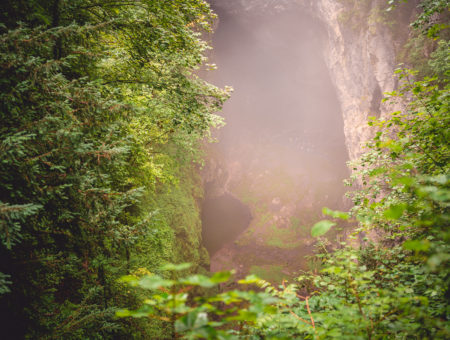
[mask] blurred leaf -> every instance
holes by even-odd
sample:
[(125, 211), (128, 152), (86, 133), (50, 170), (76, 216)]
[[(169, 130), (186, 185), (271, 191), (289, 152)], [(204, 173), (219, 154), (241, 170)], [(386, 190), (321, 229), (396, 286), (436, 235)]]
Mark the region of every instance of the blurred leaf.
[(164, 279), (157, 275), (150, 275), (152, 276), (147, 275), (140, 279), (138, 283), (140, 287), (147, 289), (154, 290), (163, 287), (169, 287), (173, 286), (176, 282), (172, 280), (170, 280)]
[(218, 272), (214, 273), (212, 277), (210, 279), (211, 282), (218, 284), (218, 283), (222, 283), (228, 281), (232, 274), (232, 272), (228, 271), (224, 271), (222, 272)]
[(399, 204), (394, 204), (390, 206), (387, 210), (385, 210), (383, 214), (386, 218), (395, 220), (400, 218), (407, 207), (405, 203), (401, 203)]
[(418, 252), (422, 251), (426, 251), (428, 250), (430, 246), (430, 242), (427, 240), (409, 240), (403, 243), (403, 247), (404, 249)]
[(197, 275), (193, 275), (186, 278), (180, 280), (181, 283), (188, 285), (195, 285), (200, 286), (205, 288), (209, 288), (214, 286), (219, 282), (215, 282), (210, 278), (204, 275), (198, 274)]
[(255, 284), (260, 282), (262, 280), (259, 277), (253, 274), (251, 275), (247, 275), (245, 279), (242, 279), (237, 282), (240, 284)]
[(187, 263), (175, 264), (170, 263), (161, 267), (162, 270), (167, 271), (179, 271), (187, 269), (191, 267), (192, 265), (191, 263)]
[(323, 220), (319, 222), (318, 222), (312, 227), (311, 232), (311, 236), (314, 237), (318, 237), (323, 235), (328, 232), (330, 228), (336, 225), (336, 223), (327, 220)]
[(345, 212), (339, 211), (335, 211), (330, 209), (326, 207), (325, 206), (322, 210), (322, 213), (325, 215), (332, 216), (330, 217), (342, 219), (344, 220), (348, 220), (349, 216), (349, 214)]
[(195, 311), (192, 311), (183, 316), (176, 321), (175, 326), (177, 332), (185, 332), (185, 331), (204, 326), (208, 324), (208, 320), (207, 313)]
[(121, 310), (117, 310), (115, 314), (117, 318), (118, 317), (126, 317), (131, 316), (132, 313), (127, 309), (119, 309)]
[(238, 315), (229, 317), (227, 318), (226, 319), (230, 321), (255, 321), (257, 318), (257, 313), (246, 310), (239, 310)]

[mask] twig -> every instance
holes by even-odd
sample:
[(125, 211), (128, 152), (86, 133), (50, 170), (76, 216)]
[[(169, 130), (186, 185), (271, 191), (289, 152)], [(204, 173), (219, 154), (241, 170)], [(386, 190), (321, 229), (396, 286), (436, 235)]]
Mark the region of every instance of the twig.
[(313, 317), (310, 310), (308, 299), (310, 297), (306, 297), (305, 300), (307, 308), (307, 309), (309, 316), (310, 314), (311, 324), (315, 331), (316, 332), (315, 324), (313, 318)]
[(294, 311), (289, 310), (290, 314), (292, 315), (299, 320), (307, 324), (311, 325), (312, 324), (308, 321), (300, 317), (293, 312)]
[(304, 300), (308, 297), (301, 296), (303, 295), (296, 294), (297, 297)]

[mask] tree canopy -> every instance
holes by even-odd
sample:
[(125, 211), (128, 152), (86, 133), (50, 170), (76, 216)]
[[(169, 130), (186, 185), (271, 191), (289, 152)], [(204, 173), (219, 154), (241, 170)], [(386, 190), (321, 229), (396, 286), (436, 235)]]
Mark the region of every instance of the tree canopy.
[[(208, 47), (201, 37), (208, 30), (214, 17), (207, 3), (195, 0), (169, 1), (76, 1), (51, 0), (47, 1), (6, 1), (2, 3), (0, 37), (1, 126), (0, 131), (0, 241), (0, 286), (3, 329), (15, 338), (102, 338), (114, 336), (149, 336), (153, 333), (145, 322), (141, 326), (114, 319), (114, 309), (123, 304), (134, 304), (137, 296), (116, 282), (119, 277), (141, 267), (156, 269), (160, 263), (184, 258), (197, 263), (196, 272), (206, 265), (207, 257), (199, 242), (200, 225), (196, 200), (201, 196), (194, 162), (200, 162), (199, 142), (220, 119), (213, 113), (219, 110), (228, 94), (199, 78), (197, 70), (205, 60), (204, 53)], [(178, 238), (187, 238), (185, 247), (175, 246)]]

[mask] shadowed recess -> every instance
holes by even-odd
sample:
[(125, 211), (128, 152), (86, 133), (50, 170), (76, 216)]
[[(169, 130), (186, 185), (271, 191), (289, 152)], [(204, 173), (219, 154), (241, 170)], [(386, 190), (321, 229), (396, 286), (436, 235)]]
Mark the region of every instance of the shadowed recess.
[(203, 230), (202, 235), (203, 243), (211, 255), (221, 248), (225, 244), (234, 240), (238, 234), (247, 228), (251, 220), (251, 213), (249, 208), (244, 204), (229, 194), (225, 194), (218, 197), (206, 199), (203, 204), (202, 209), (202, 214)]

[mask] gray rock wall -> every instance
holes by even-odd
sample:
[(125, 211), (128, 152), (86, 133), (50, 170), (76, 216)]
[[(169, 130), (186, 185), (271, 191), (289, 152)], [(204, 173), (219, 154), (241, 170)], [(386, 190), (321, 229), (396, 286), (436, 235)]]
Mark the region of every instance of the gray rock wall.
[[(328, 34), (328, 43), (325, 53), (325, 58), (337, 91), (343, 116), (345, 137), (350, 159), (354, 161), (364, 150), (364, 145), (373, 135), (373, 130), (367, 124), (369, 116), (384, 117), (387, 113), (400, 109), (381, 102), (384, 93), (393, 91), (397, 85), (394, 76), (394, 70), (396, 66), (395, 47), (391, 31), (383, 23), (370, 22), (369, 17), (364, 28), (348, 28), (348, 23), (343, 20), (345, 8), (341, 2), (336, 0), (316, 0), (307, 2), (303, 1), (303, 5), (309, 5), (311, 10), (326, 26)], [(372, 1), (372, 10), (378, 5), (378, 1)]]

